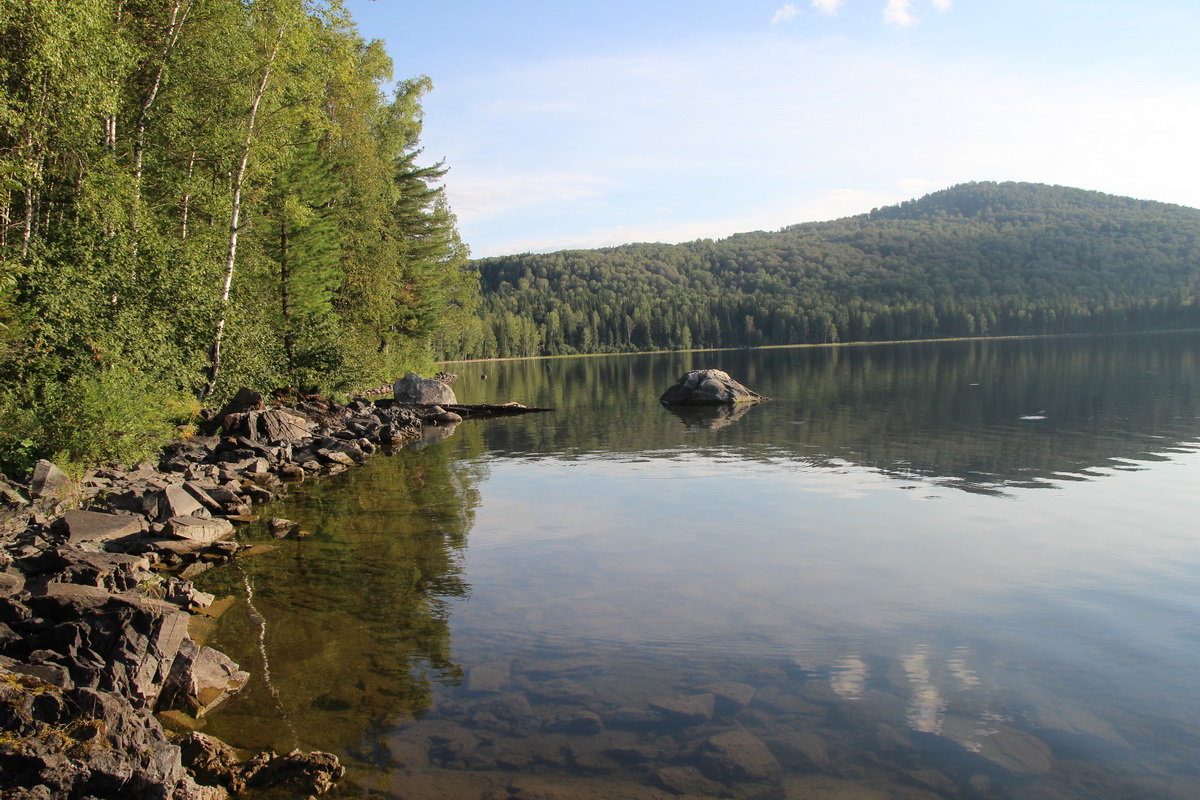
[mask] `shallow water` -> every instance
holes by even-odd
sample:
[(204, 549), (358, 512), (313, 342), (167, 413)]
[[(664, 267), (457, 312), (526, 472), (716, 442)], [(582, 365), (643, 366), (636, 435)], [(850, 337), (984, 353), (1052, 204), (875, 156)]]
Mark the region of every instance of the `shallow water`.
[[(607, 357), (457, 365), (459, 400), (553, 406), (555, 413), (469, 423), (334, 478), (303, 485), (264, 513), (294, 518), (313, 535), (202, 576), (205, 589), (234, 597), (211, 640), (256, 675), (250, 687), (205, 721), (204, 729), (247, 747), (324, 749), (340, 754), (352, 771), (342, 795), (417, 798), (735, 797), (908, 798), (1193, 798), (1200, 795), (1200, 538), (1200, 334)], [(720, 367), (773, 401), (735, 414), (678, 415), (657, 405), (656, 396), (688, 368)], [(242, 536), (269, 542), (265, 530), (250, 528)]]

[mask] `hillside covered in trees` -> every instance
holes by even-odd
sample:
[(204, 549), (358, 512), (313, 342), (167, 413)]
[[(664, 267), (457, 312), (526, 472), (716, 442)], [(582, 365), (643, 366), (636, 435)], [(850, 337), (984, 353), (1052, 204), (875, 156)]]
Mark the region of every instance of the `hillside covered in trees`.
[(674, 245), (634, 244), (597, 250), (518, 255), (478, 260), (484, 299), (482, 318), (464, 328), (457, 350), (462, 357), (511, 356), (997, 335), (1127, 331), (1200, 327), (1200, 210), (1068, 188), (1024, 183), (969, 183), (851, 218)]
[(420, 163), (421, 99), (431, 83), (422, 77), (392, 83), (392, 67), (381, 42), (362, 39), (339, 0), (0, 0), (0, 468), (18, 470), (40, 454), (66, 459), (131, 459), (170, 431), (163, 406), (197, 409), (195, 398), (218, 403), (243, 383), (264, 390), (280, 386), (313, 386), (325, 391), (374, 385), (431, 362), (432, 342), (453, 331), (477, 301), (477, 281), (439, 186), (444, 167)]

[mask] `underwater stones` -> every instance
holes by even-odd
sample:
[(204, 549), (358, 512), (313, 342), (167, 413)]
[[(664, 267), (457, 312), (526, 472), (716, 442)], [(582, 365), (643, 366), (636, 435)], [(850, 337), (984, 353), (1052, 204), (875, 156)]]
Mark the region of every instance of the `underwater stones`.
[(685, 766), (667, 766), (653, 770), (651, 774), (652, 783), (676, 795), (720, 797), (726, 793), (725, 787), (721, 784), (707, 778), (695, 767)]
[(508, 686), (511, 680), (511, 661), (499, 661), (481, 664), (471, 668), (467, 674), (466, 690), (475, 693), (498, 693), (504, 691)]
[(744, 403), (756, 403), (767, 399), (734, 380), (724, 371), (713, 369), (688, 371), (660, 396), (660, 403), (667, 406), (682, 405), (720, 405)]
[(684, 725), (696, 725), (711, 721), (715, 712), (715, 697), (711, 694), (693, 695), (661, 698), (649, 703), (650, 708), (661, 713), (669, 719)]
[(703, 741), (697, 751), (697, 758), (701, 769), (707, 776), (727, 784), (743, 781), (758, 782), (770, 781), (778, 777), (780, 770), (778, 761), (762, 741), (746, 730), (738, 729), (716, 734)]
[(755, 688), (747, 684), (728, 681), (722, 681), (698, 687), (699, 691), (714, 695), (717, 711), (723, 713), (735, 713), (749, 705), (756, 692)]
[(978, 723), (969, 719), (952, 717), (945, 720), (941, 734), (980, 756), (994, 763), (1015, 775), (1038, 775), (1048, 773), (1052, 767), (1050, 748), (1038, 738), (1000, 723), (989, 724), (986, 734), (980, 731)]

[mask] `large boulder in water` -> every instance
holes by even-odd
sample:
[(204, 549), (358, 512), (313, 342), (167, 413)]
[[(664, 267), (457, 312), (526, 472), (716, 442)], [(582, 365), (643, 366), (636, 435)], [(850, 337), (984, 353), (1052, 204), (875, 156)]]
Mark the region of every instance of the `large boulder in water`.
[(721, 405), (743, 403), (756, 403), (767, 399), (734, 380), (724, 371), (713, 369), (689, 371), (684, 375), (660, 397), (660, 402), (666, 406), (685, 405)]
[(397, 402), (403, 403), (425, 405), (457, 405), (457, 399), (452, 389), (444, 382), (430, 378), (425, 378), (410, 372), (393, 384), (394, 397)]

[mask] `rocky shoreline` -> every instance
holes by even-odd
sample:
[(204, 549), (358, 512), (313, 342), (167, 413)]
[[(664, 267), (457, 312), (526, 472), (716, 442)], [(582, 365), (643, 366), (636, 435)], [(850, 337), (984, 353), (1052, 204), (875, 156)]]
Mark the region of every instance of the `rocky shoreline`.
[[(0, 479), (0, 502), (7, 506), (0, 527), (0, 796), (17, 800), (60, 798), (160, 798), (174, 800), (217, 800), (256, 787), (286, 785), (302, 795), (319, 795), (338, 783), (344, 772), (336, 757), (325, 753), (263, 753), (241, 760), (230, 746), (201, 733), (170, 733), (162, 723), (199, 718), (242, 688), (250, 676), (223, 654), (195, 640), (191, 623), (215, 598), (196, 589), (190, 579), (213, 566), (247, 554), (247, 546), (231, 540), (236, 525), (256, 521), (252, 507), (278, 497), (290, 483), (342, 472), (380, 450), (418, 440), (425, 425), (452, 425), (474, 409), (360, 399), (343, 405), (312, 397), (268, 405), (259, 394), (243, 388), (224, 408), (204, 421), (200, 434), (165, 446), (157, 463), (144, 462), (129, 469), (90, 469), (77, 485), (52, 463), (39, 461), (27, 486)], [(519, 406), (478, 407), (479, 416), (529, 410)], [(299, 534), (286, 520), (271, 520), (276, 536)]]

